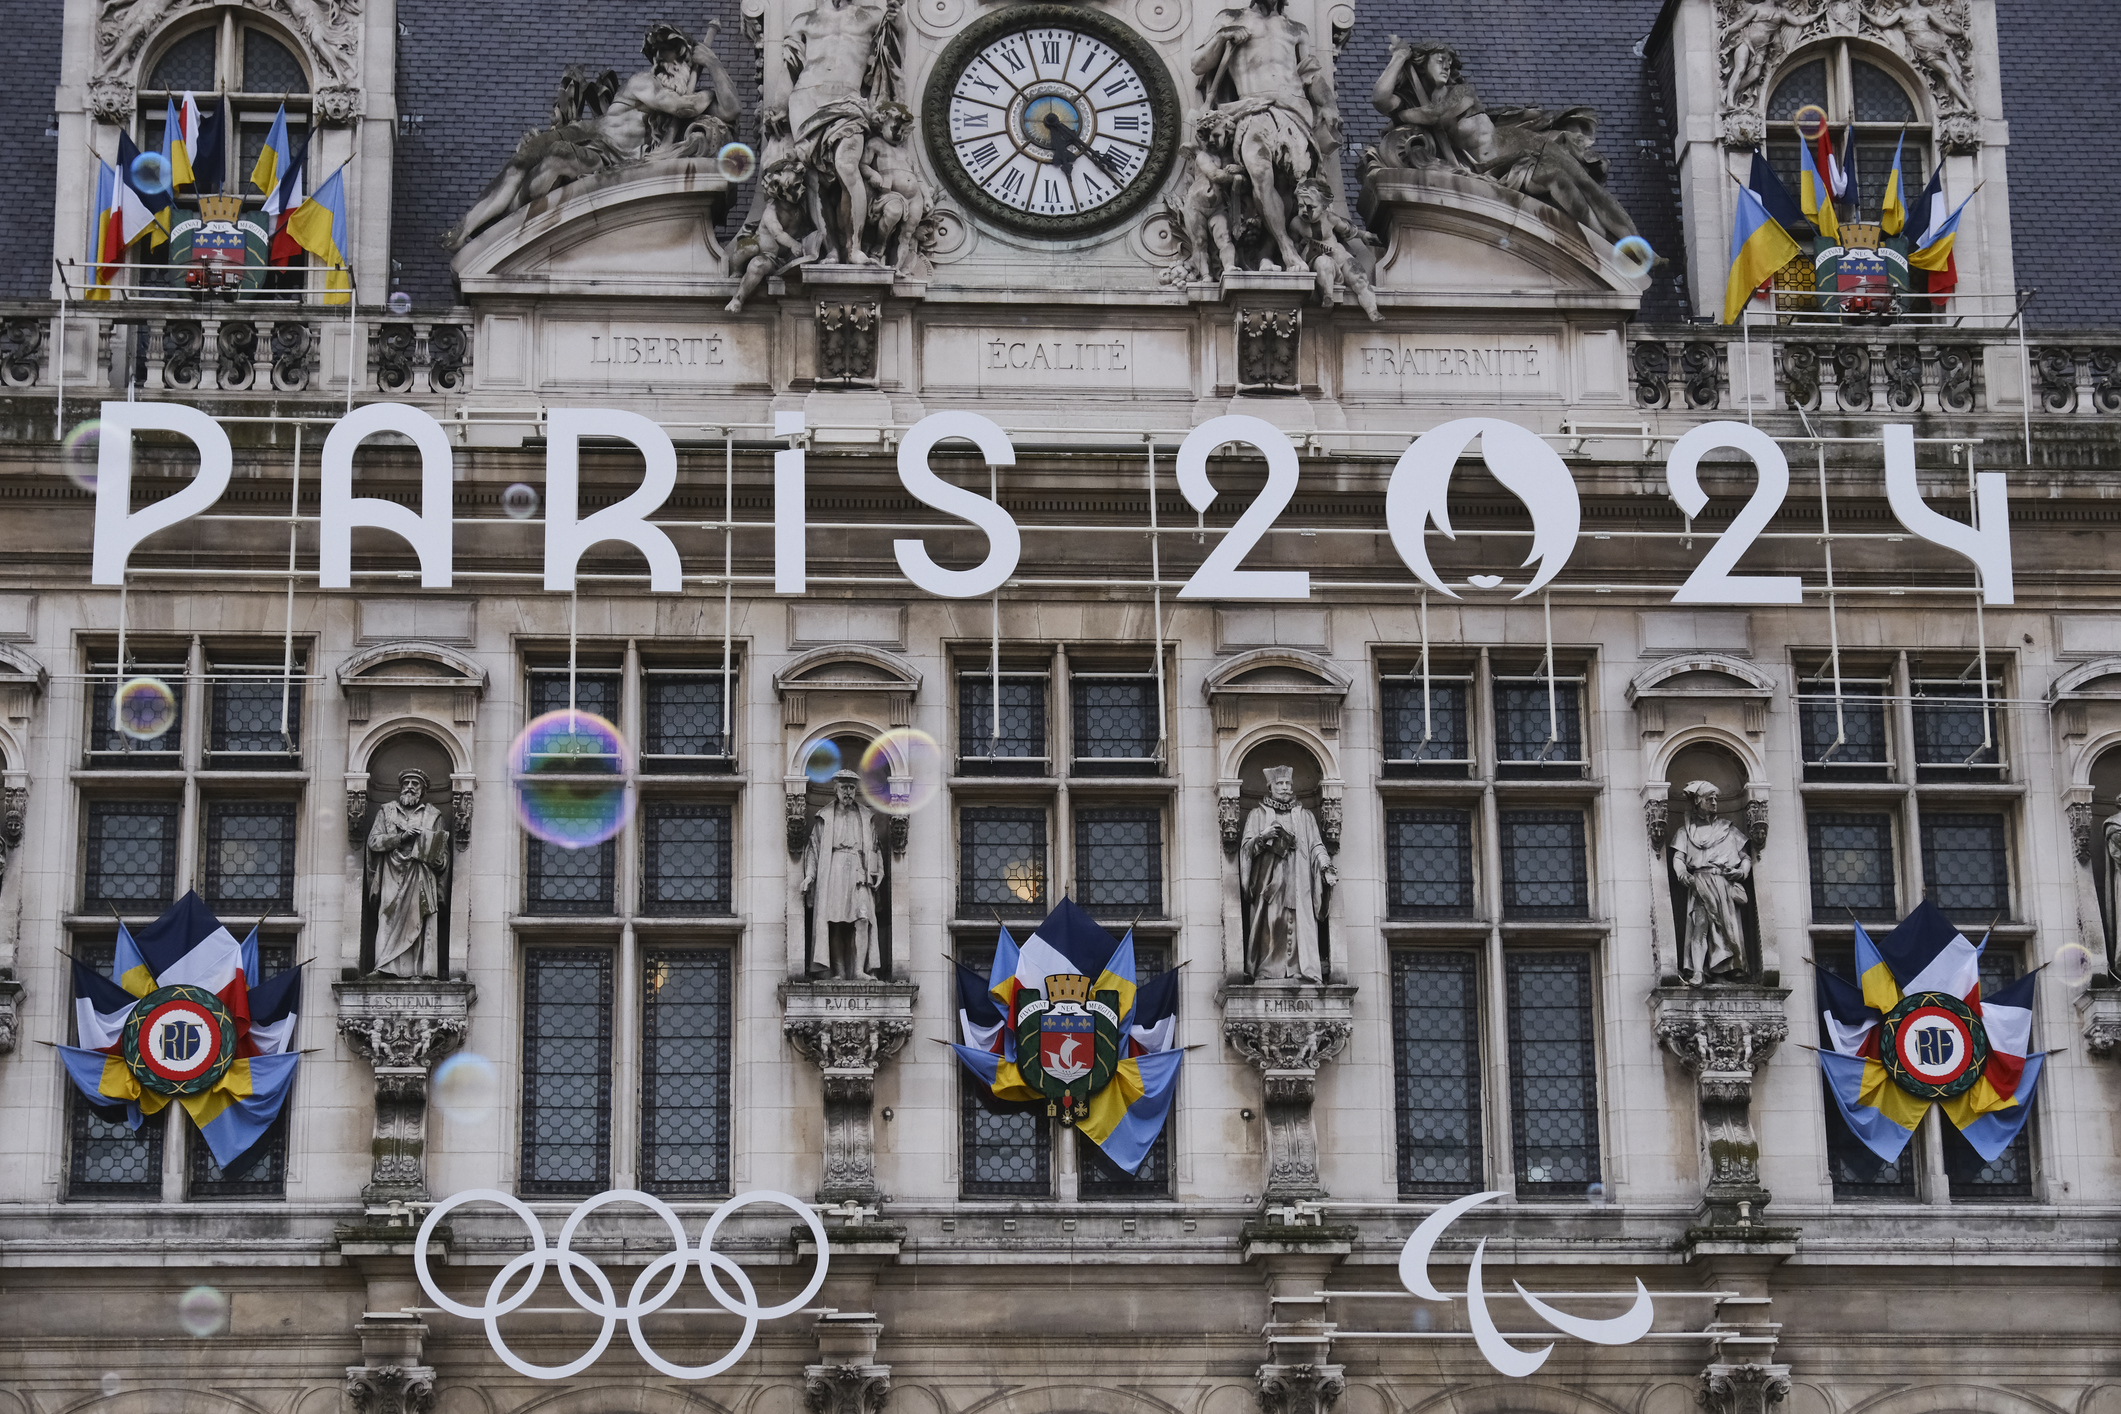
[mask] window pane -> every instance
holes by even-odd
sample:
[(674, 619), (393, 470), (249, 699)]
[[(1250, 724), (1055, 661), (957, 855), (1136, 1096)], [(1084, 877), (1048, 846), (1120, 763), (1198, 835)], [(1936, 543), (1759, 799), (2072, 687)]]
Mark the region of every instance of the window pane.
[[(1172, 1168), (1170, 1152), (1173, 1119), (1170, 1114), (1137, 1171), (1132, 1176), (1105, 1157), (1101, 1148), (1085, 1139), (1078, 1139), (1079, 1195), (1085, 1198), (1169, 1197)], [(1168, 956), (1163, 946), (1137, 943), (1135, 953), (1137, 982), (1144, 982), (1168, 970)]]
[[(961, 1191), (965, 1196), (1046, 1197), (1050, 1195), (1051, 1130), (1043, 1101), (995, 1102), (960, 1066)], [(985, 976), (993, 967), (992, 949), (966, 949), (959, 952), (961, 960)]]
[(527, 1193), (587, 1194), (609, 1187), (611, 994), (611, 956), (603, 950), (531, 949), (526, 955), (520, 1191)]
[(287, 47), (268, 35), (256, 29), (246, 29), (243, 34), (243, 92), (258, 94), (281, 93), (295, 94), (309, 92), (308, 80), (297, 58)]
[(1519, 1194), (1583, 1196), (1600, 1177), (1596, 1061), (1592, 1016), (1591, 958), (1587, 952), (1520, 952), (1506, 955), (1515, 1170)]
[(2005, 820), (2001, 814), (1938, 815), (1924, 814), (1921, 823), (1924, 877), (1931, 901), (1947, 914), (1964, 915), (1968, 921), (1983, 923), (1998, 915), (2009, 916), (2009, 885), (2005, 838)]
[(1390, 763), (1426, 761), (1467, 761), (1470, 757), (1467, 710), (1467, 683), (1431, 680), (1426, 695), (1419, 679), (1411, 682), (1388, 681), (1382, 684), (1383, 722), (1383, 750), (1390, 772)]
[(732, 874), (732, 811), (727, 805), (684, 803), (652, 803), (643, 809), (643, 912), (654, 914), (726, 915), (733, 911)]
[[(1498, 765), (1506, 768), (1514, 762), (1521, 767), (1571, 764), (1563, 774), (1580, 774), (1572, 765), (1583, 758), (1577, 683), (1555, 682), (1551, 709), (1546, 682), (1498, 682), (1495, 687)], [(1526, 774), (1522, 770), (1505, 774)]]
[(160, 913), (173, 900), (178, 806), (173, 802), (121, 802), (99, 801), (90, 804), (84, 890), (86, 907), (99, 912), (108, 904), (136, 912)]
[[(2031, 1199), (2033, 1195), (2030, 1143), (2033, 1126), (2038, 1122), (2037, 1115), (2029, 1119), (2008, 1148), (1993, 1162), (1984, 1161), (1953, 1125), (1943, 1125), (1946, 1171), (1953, 1200)], [(2006, 946), (1997, 943), (1984, 950), (1979, 964), (1983, 996), (1991, 995), (2019, 978), (2017, 954)]]
[(650, 674), (644, 677), (644, 712), (643, 753), (650, 756), (726, 757), (722, 718), (722, 681), (719, 674)]
[(1478, 1030), (1477, 955), (1471, 951), (1395, 951), (1392, 994), (1399, 1188), (1402, 1193), (1462, 1193), (1478, 1187), (1482, 1180), (1481, 1070)]
[(990, 909), (1009, 916), (1042, 916), (1046, 911), (1046, 815), (1043, 809), (1007, 808), (967, 808), (960, 812), (961, 849), (959, 918), (985, 917)]
[(1891, 916), (1895, 908), (1892, 816), (1877, 814), (1820, 814), (1809, 817), (1808, 830), (1813, 916), (1819, 920), (1839, 922), (1849, 911), (1874, 916)]
[[(620, 677), (617, 673), (578, 673), (574, 682), (574, 707), (578, 710), (594, 713), (616, 723), (620, 720)], [(569, 681), (566, 672), (542, 671), (531, 673), (529, 684), (529, 716), (534, 717), (569, 708)]]
[(1917, 115), (1905, 89), (1891, 75), (1871, 64), (1858, 60), (1852, 63), (1854, 119), (1859, 122), (1914, 123)]
[[(1912, 1200), (1916, 1195), (1914, 1169), (1921, 1142), (1913, 1139), (1895, 1163), (1885, 1163), (1854, 1135), (1843, 1116), (1833, 1094), (1822, 1077), (1822, 1098), (1826, 1130), (1829, 1173), (1834, 1195), (1837, 1199), (1883, 1198)], [(1813, 950), (1818, 970), (1831, 972), (1845, 981), (1857, 982), (1852, 941), (1814, 939)], [(1825, 1012), (1825, 1000), (1815, 984), (1815, 1013)]]
[(1868, 692), (1859, 694), (1844, 689), (1837, 714), (1830, 681), (1805, 684), (1798, 709), (1806, 780), (1885, 781), (1887, 760), (1885, 714), (1882, 698)]
[[(148, 740), (133, 740), (117, 730), (113, 704), (120, 682), (108, 680), (94, 682), (92, 689), (88, 739), (91, 752), (165, 753), (174, 758), (181, 748), (184, 689), (181, 667), (159, 668), (141, 666), (128, 675), (160, 676), (173, 689), (174, 709), (169, 727), (162, 735)], [(176, 766), (177, 762), (171, 759), (166, 762), (136, 763), (141, 767), (152, 765)]]
[(1471, 917), (1474, 909), (1470, 843), (1472, 818), (1466, 810), (1393, 810), (1386, 813), (1387, 916), (1394, 918)]
[[(188, 1135), (189, 1195), (193, 1199), (283, 1197), (287, 1170), (289, 1117), (295, 1102), (291, 1096), (278, 1117), (250, 1150), (239, 1156), (229, 1169), (223, 1169), (198, 1134)], [(291, 943), (260, 941), (259, 972), (261, 982), (273, 978), (294, 965), (294, 949)]]
[(1140, 913), (1160, 917), (1163, 910), (1161, 811), (1153, 808), (1078, 810), (1075, 829), (1076, 901), (1094, 914), (1120, 916)]
[(729, 1147), (731, 1006), (731, 954), (724, 950), (650, 951), (644, 955), (642, 1095), (642, 1175), (645, 1190), (658, 1193), (721, 1193), (729, 1191)]
[(1500, 816), (1503, 880), (1503, 905), (1505, 918), (1581, 918), (1589, 915), (1584, 818), (1580, 811), (1509, 811)]
[(1827, 100), (1825, 61), (1815, 60), (1792, 71), (1776, 86), (1767, 106), (1767, 118), (1776, 121), (1790, 121), (1800, 108), (1809, 105), (1824, 106)]
[[(1914, 745), (1919, 779), (2000, 778), (1997, 732), (2001, 729), (2001, 717), (1996, 708), (1979, 705), (1985, 696), (1979, 683), (1926, 683), (1916, 683), (1913, 710)], [(1953, 705), (1956, 698), (1973, 705)], [(2000, 685), (1991, 687), (1991, 696), (2000, 691)]]
[(173, 44), (156, 63), (144, 86), (147, 90), (194, 91), (206, 93), (216, 89), (216, 64), (217, 30), (211, 27), (193, 32)]
[(995, 726), (993, 684), (988, 675), (967, 673), (959, 677), (959, 737), (960, 771), (968, 774), (1040, 775), (1045, 771), (1046, 740), (1045, 682), (1043, 678), (1001, 676), (999, 736), (991, 738)]
[(237, 804), (218, 802), (209, 805), (205, 863), (205, 895), (209, 905), (229, 905), (253, 911), (293, 912), (296, 812), (294, 804)]
[[(167, 1111), (145, 1117), (138, 1132), (127, 1127), (122, 1105), (100, 1115), (68, 1084), (69, 1154), (67, 1196), (71, 1199), (122, 1199), (159, 1201), (162, 1190), (163, 1149)], [(72, 954), (86, 965), (108, 977), (114, 958), (114, 944), (75, 942)]]
[(1115, 774), (1114, 766), (1138, 765), (1142, 774), (1152, 774), (1158, 741), (1157, 684), (1152, 677), (1135, 678), (1077, 678), (1071, 682), (1074, 747), (1079, 769), (1089, 774)]
[(211, 719), (209, 749), (216, 753), (269, 753), (280, 755), (300, 748), (301, 684), (287, 684), (286, 738), (281, 733), (283, 683), (277, 679), (261, 677), (253, 680), (219, 681), (210, 686)]
[(615, 842), (610, 840), (582, 849), (571, 849), (533, 837), (527, 837), (526, 912), (535, 915), (612, 915), (615, 911)]

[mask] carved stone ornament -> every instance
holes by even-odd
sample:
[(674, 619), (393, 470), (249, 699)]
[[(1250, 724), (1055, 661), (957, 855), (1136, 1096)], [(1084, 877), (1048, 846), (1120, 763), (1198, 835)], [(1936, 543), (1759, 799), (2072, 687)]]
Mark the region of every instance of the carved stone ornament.
[(370, 980), (334, 984), (333, 991), (339, 1007), (338, 1030), (351, 1048), (371, 1064), (376, 1084), (371, 1180), (362, 1194), (371, 1205), (428, 1200), (424, 1163), (428, 1081), (434, 1065), (464, 1044), (475, 992), (468, 982)]
[(101, 123), (124, 126), (131, 122), (137, 103), (135, 86), (117, 78), (103, 77), (92, 80), (88, 86), (87, 101), (91, 116)]
[(1237, 346), (1237, 380), (1240, 391), (1299, 392), (1298, 357), (1302, 324), (1302, 310), (1238, 309), (1235, 319)]
[(319, 121), (334, 124), (346, 124), (363, 115), (365, 108), (365, 92), (357, 86), (345, 85), (320, 89), (313, 95), (313, 111)]
[(1646, 830), (1652, 852), (1661, 857), (1668, 836), (1670, 807), (1669, 796), (1660, 795), (1652, 798), (1646, 798), (1643, 803)]
[(10, 1054), (15, 1050), (19, 1039), (19, 1014), (24, 985), (13, 977), (10, 970), (0, 973), (0, 1055)]
[(1763, 1414), (1786, 1399), (1791, 1389), (1788, 1365), (1714, 1364), (1704, 1371), (1698, 1401), (1707, 1414)]
[(455, 850), (462, 851), (468, 847), (475, 806), (474, 793), (471, 789), (452, 790), (451, 797), (451, 806), (453, 818), (453, 838)]
[(360, 848), (365, 842), (367, 833), (368, 791), (364, 788), (349, 788), (346, 793), (346, 811), (348, 840), (350, 844)]
[(1971, 89), (1973, 38), (1969, 0), (1717, 0), (1721, 139), (1728, 148), (1745, 149), (1764, 141), (1764, 114), (1769, 82), (1784, 70), (1786, 57), (1810, 42), (1838, 36), (1858, 36), (1879, 42), (1902, 58), (1930, 92), (1939, 115), (1938, 138), (1945, 152), (1968, 153), (1979, 146), (1979, 131)]
[(1233, 789), (1232, 793), (1219, 797), (1217, 805), (1218, 827), (1225, 855), (1235, 856), (1241, 839), (1243, 813), (1240, 799)]
[(2091, 801), (2070, 802), (2065, 808), (2065, 812), (2075, 857), (2079, 866), (2088, 866), (2092, 861), (2097, 822), (2095, 806)]
[(809, 831), (809, 812), (807, 802), (807, 791), (803, 789), (789, 789), (784, 794), (784, 815), (785, 843), (791, 856), (799, 857), (805, 852)]
[(1275, 1365), (1261, 1365), (1257, 1373), (1258, 1397), (1262, 1414), (1327, 1414), (1345, 1390), (1344, 1366), (1325, 1364)]
[(1709, 1164), (1704, 1196), (1708, 1228), (1767, 1238), (1762, 1213), (1771, 1197), (1759, 1180), (1759, 1143), (1750, 1114), (1754, 1075), (1789, 1034), (1784, 1006), (1789, 989), (1718, 983), (1707, 987), (1661, 987), (1651, 994), (1658, 1042), (1696, 1079), (1702, 1140)]
[(0, 878), (4, 878), (6, 869), (24, 834), (27, 806), (28, 786), (8, 786), (0, 796)]
[(1222, 998), (1224, 1040), (1262, 1074), (1262, 1098), (1266, 1127), (1266, 1175), (1263, 1193), (1268, 1202), (1304, 1201), (1325, 1196), (1320, 1175), (1318, 1140), (1312, 1112), (1318, 1068), (1341, 1054), (1351, 1037), (1354, 987), (1278, 983), (1227, 987)]
[(873, 385), (878, 375), (878, 328), (882, 314), (876, 301), (837, 303), (820, 301), (817, 306), (818, 382), (845, 385)]
[(2075, 1005), (2086, 1023), (2083, 1032), (2088, 1053), (2103, 1060), (2121, 1054), (2121, 989), (2108, 987), (2088, 990), (2077, 995)]
[(882, 1414), (888, 1405), (891, 1391), (891, 1369), (888, 1365), (866, 1364), (818, 1364), (805, 1367), (803, 1384), (805, 1404), (812, 1414)]
[[(360, 68), (357, 57), (362, 9), (361, 0), (241, 0), (245, 7), (291, 29), (311, 63), (318, 86), (353, 86), (359, 83)], [(146, 48), (177, 12), (199, 8), (199, 0), (98, 0), (93, 71), (97, 77), (132, 74), (143, 59)], [(130, 121), (131, 99), (124, 106), (125, 120)]]
[(825, 1119), (825, 1154), (818, 1201), (876, 1203), (881, 1196), (875, 1177), (874, 1090), (877, 1067), (899, 1053), (913, 1034), (913, 1004), (918, 991), (914, 984), (872, 981), (818, 981), (784, 986), (784, 1033), (793, 1047), (822, 1070)]
[(343, 1388), (354, 1414), (432, 1414), (436, 1398), (434, 1369), (423, 1366), (384, 1365), (347, 1367)]

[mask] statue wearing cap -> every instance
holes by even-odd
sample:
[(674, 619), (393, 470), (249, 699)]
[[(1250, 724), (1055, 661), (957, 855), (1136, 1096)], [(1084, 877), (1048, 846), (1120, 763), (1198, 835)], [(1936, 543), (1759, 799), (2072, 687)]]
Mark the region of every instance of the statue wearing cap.
[(1266, 768), (1267, 796), (1246, 817), (1239, 850), (1240, 886), (1248, 906), (1244, 970), (1255, 981), (1288, 980), (1324, 982), (1318, 924), (1325, 914), (1329, 891), (1339, 880), (1315, 815), (1295, 800), (1292, 767)]
[(802, 863), (802, 888), (811, 912), (812, 929), (807, 966), (812, 975), (828, 972), (834, 980), (857, 980), (879, 973), (875, 892), (884, 877), (884, 857), (877, 843), (872, 814), (857, 798), (857, 773), (842, 769), (834, 779), (834, 799), (814, 814)]
[(1746, 833), (1730, 820), (1719, 818), (1720, 791), (1711, 781), (1694, 780), (1681, 789), (1689, 804), (1688, 821), (1672, 836), (1671, 869), (1686, 897), (1682, 973), (1688, 984), (1700, 986), (1717, 977), (1743, 979), (1747, 969), (1746, 947), (1741, 907), (1749, 898), (1744, 884), (1750, 879), (1754, 860)]
[(376, 813), (366, 843), (366, 891), (378, 904), (373, 971), (381, 975), (410, 978), (439, 975), (439, 922), (444, 904), (444, 873), (449, 861), (450, 832), (436, 807), (425, 802), (428, 782), (423, 771), (409, 770), (400, 775), (398, 797), (383, 804)]

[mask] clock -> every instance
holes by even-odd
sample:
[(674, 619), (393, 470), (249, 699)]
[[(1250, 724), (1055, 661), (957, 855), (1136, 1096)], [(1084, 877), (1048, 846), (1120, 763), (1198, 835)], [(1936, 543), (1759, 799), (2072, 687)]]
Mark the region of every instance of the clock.
[(953, 193), (983, 222), (1046, 240), (1068, 238), (1104, 230), (1136, 212), (1161, 190), (1177, 152), (1179, 100), (1165, 63), (1153, 48), (1125, 24), (1095, 11), (1054, 4), (1012, 5), (973, 23), (952, 40), (938, 60), (926, 88), (922, 127), (936, 170)]

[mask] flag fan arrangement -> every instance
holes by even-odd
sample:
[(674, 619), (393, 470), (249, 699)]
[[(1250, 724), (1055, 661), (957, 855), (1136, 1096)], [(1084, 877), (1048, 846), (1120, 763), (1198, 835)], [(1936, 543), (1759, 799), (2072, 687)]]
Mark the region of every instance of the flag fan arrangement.
[(248, 1171), (254, 1151), (288, 1099), (299, 1061), (293, 1040), (300, 1006), (300, 967), (290, 968), (262, 984), (256, 927), (241, 944), (195, 893), (190, 892), (136, 936), (120, 924), (112, 975), (107, 978), (76, 959), (72, 964), (78, 1045), (57, 1047), (67, 1072), (86, 1102), (101, 1118), (139, 1128), (145, 1117), (176, 1101), (183, 1106), (226, 1175), (233, 1179)]
[(1977, 947), (1927, 900), (1882, 939), (1875, 940), (1858, 924), (1855, 929), (1855, 983), (1819, 969), (1824, 1041), (1818, 1055), (1831, 1093), (1854, 1134), (1884, 1161), (1895, 1162), (1932, 1103), (1938, 1105), (1986, 1163), (2007, 1151), (2028, 1118), (2045, 1056), (2028, 1053), (2035, 972), (1983, 997)]
[(994, 1099), (1005, 1102), (1046, 1101), (1047, 1110), (1099, 1146), (1114, 1165), (1131, 1174), (1138, 1170), (1166, 1122), (1175, 1092), (1182, 1053), (1174, 1043), (1179, 973), (1175, 968), (1138, 987), (1132, 930), (1119, 941), (1066, 897), (1020, 946), (1002, 925), (989, 977), (957, 963), (961, 1042), (952, 1048)]

